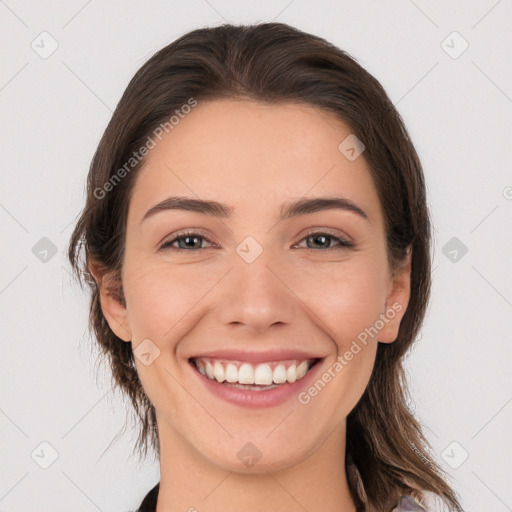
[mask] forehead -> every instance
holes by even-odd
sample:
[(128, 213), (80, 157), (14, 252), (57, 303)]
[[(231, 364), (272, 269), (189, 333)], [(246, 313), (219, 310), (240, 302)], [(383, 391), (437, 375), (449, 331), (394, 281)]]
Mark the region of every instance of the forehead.
[(376, 220), (380, 213), (378, 197), (368, 167), (362, 155), (352, 162), (337, 148), (352, 132), (350, 127), (334, 114), (308, 105), (292, 103), (264, 104), (250, 100), (223, 99), (200, 103), (163, 137), (149, 153), (135, 183), (130, 208), (131, 214), (141, 217), (147, 209), (170, 195), (182, 195), (216, 200), (235, 205), (237, 210), (251, 212), (273, 209), (291, 198), (340, 195), (365, 204), (367, 213)]

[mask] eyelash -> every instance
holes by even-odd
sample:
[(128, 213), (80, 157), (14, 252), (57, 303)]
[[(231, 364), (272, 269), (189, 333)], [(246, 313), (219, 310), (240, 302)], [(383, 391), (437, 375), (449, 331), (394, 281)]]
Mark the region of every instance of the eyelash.
[[(352, 249), (355, 245), (354, 243), (327, 232), (317, 231), (311, 231), (297, 243), (299, 243), (309, 238), (323, 236), (340, 242), (335, 246), (322, 249), (305, 248), (311, 251), (321, 251), (325, 252), (335, 250)], [(171, 245), (181, 239), (189, 237), (196, 237), (211, 243), (207, 238), (196, 232), (189, 231), (179, 233), (171, 239), (165, 242), (160, 246), (160, 250), (162, 251), (170, 249), (175, 251), (184, 252), (196, 252), (205, 249), (207, 248), (191, 249), (184, 249), (175, 247), (171, 247)]]

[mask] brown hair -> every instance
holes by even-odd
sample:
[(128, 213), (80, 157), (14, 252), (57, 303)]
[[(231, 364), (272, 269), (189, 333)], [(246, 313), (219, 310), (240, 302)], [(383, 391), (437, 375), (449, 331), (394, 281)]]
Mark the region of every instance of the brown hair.
[[(399, 495), (408, 493), (421, 498), (423, 490), (438, 494), (452, 509), (460, 509), (460, 504), (443, 471), (436, 463), (420, 425), (408, 408), (408, 393), (402, 360), (418, 334), (430, 297), (431, 273), (430, 250), (431, 228), (421, 164), (401, 118), (379, 82), (349, 55), (321, 38), (280, 23), (267, 23), (248, 26), (225, 25), (189, 32), (153, 55), (134, 75), (116, 108), (96, 151), (88, 175), (86, 204), (71, 237), (68, 257), (81, 283), (84, 277), (91, 290), (89, 326), (94, 332), (102, 353), (109, 362), (114, 382), (129, 398), (141, 423), (137, 448), (147, 454), (148, 442), (157, 453), (159, 448), (155, 411), (144, 391), (136, 371), (131, 344), (121, 341), (111, 330), (102, 312), (98, 286), (88, 267), (93, 261), (118, 278), (119, 288), (111, 291), (124, 303), (120, 275), (123, 259), (127, 212), (136, 173), (144, 159), (127, 170), (126, 164), (160, 124), (167, 122), (174, 113), (193, 98), (197, 101), (228, 97), (241, 97), (267, 103), (300, 102), (332, 112), (348, 124), (353, 132), (365, 145), (364, 157), (368, 164), (381, 201), (385, 222), (389, 262), (393, 270), (404, 258), (408, 248), (412, 247), (410, 300), (394, 344), (379, 344), (374, 369), (365, 392), (347, 419), (346, 471), (350, 489), (357, 506), (369, 512), (387, 511), (396, 505)], [(123, 167), (127, 172), (114, 183), (111, 178)], [(86, 260), (78, 261), (83, 246)]]

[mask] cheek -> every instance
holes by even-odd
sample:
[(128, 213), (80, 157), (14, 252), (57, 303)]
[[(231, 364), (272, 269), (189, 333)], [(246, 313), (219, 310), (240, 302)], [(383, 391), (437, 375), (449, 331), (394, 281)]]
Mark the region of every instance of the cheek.
[(152, 264), (142, 263), (137, 266), (135, 263), (126, 268), (125, 291), (128, 319), (136, 341), (146, 338), (154, 339), (156, 344), (170, 336), (173, 331), (215, 283), (212, 275), (203, 273), (192, 266), (180, 268), (172, 268), (168, 265), (157, 263)]
[(385, 269), (380, 264), (362, 261), (348, 263), (344, 265), (332, 265), (321, 272), (315, 271), (301, 273), (299, 294), (322, 322), (327, 331), (337, 343), (339, 351), (345, 351), (348, 344), (374, 325), (383, 311), (386, 295)]

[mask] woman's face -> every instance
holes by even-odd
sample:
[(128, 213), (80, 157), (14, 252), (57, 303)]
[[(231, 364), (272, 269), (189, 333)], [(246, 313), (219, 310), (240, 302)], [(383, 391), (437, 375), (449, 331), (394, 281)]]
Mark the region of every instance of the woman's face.
[[(161, 449), (179, 445), (195, 458), (231, 471), (256, 472), (288, 468), (344, 440), (345, 420), (363, 393), (371, 375), (378, 342), (394, 342), (409, 298), (409, 265), (392, 276), (387, 260), (383, 213), (363, 154), (354, 160), (350, 146), (338, 146), (352, 133), (349, 127), (332, 114), (310, 106), (286, 103), (270, 106), (247, 100), (201, 102), (151, 150), (135, 183), (129, 207), (122, 279), (126, 308), (102, 291), (103, 311), (117, 336), (132, 343), (141, 380), (157, 414)], [(257, 376), (258, 389), (236, 387), (236, 382), (249, 382)], [(164, 203), (170, 198), (189, 198), (189, 208), (180, 208), (179, 201)], [(309, 203), (318, 198), (339, 199), (338, 206), (326, 202)], [(215, 202), (215, 206), (195, 208), (203, 201)], [(302, 376), (312, 361), (316, 363)]]

